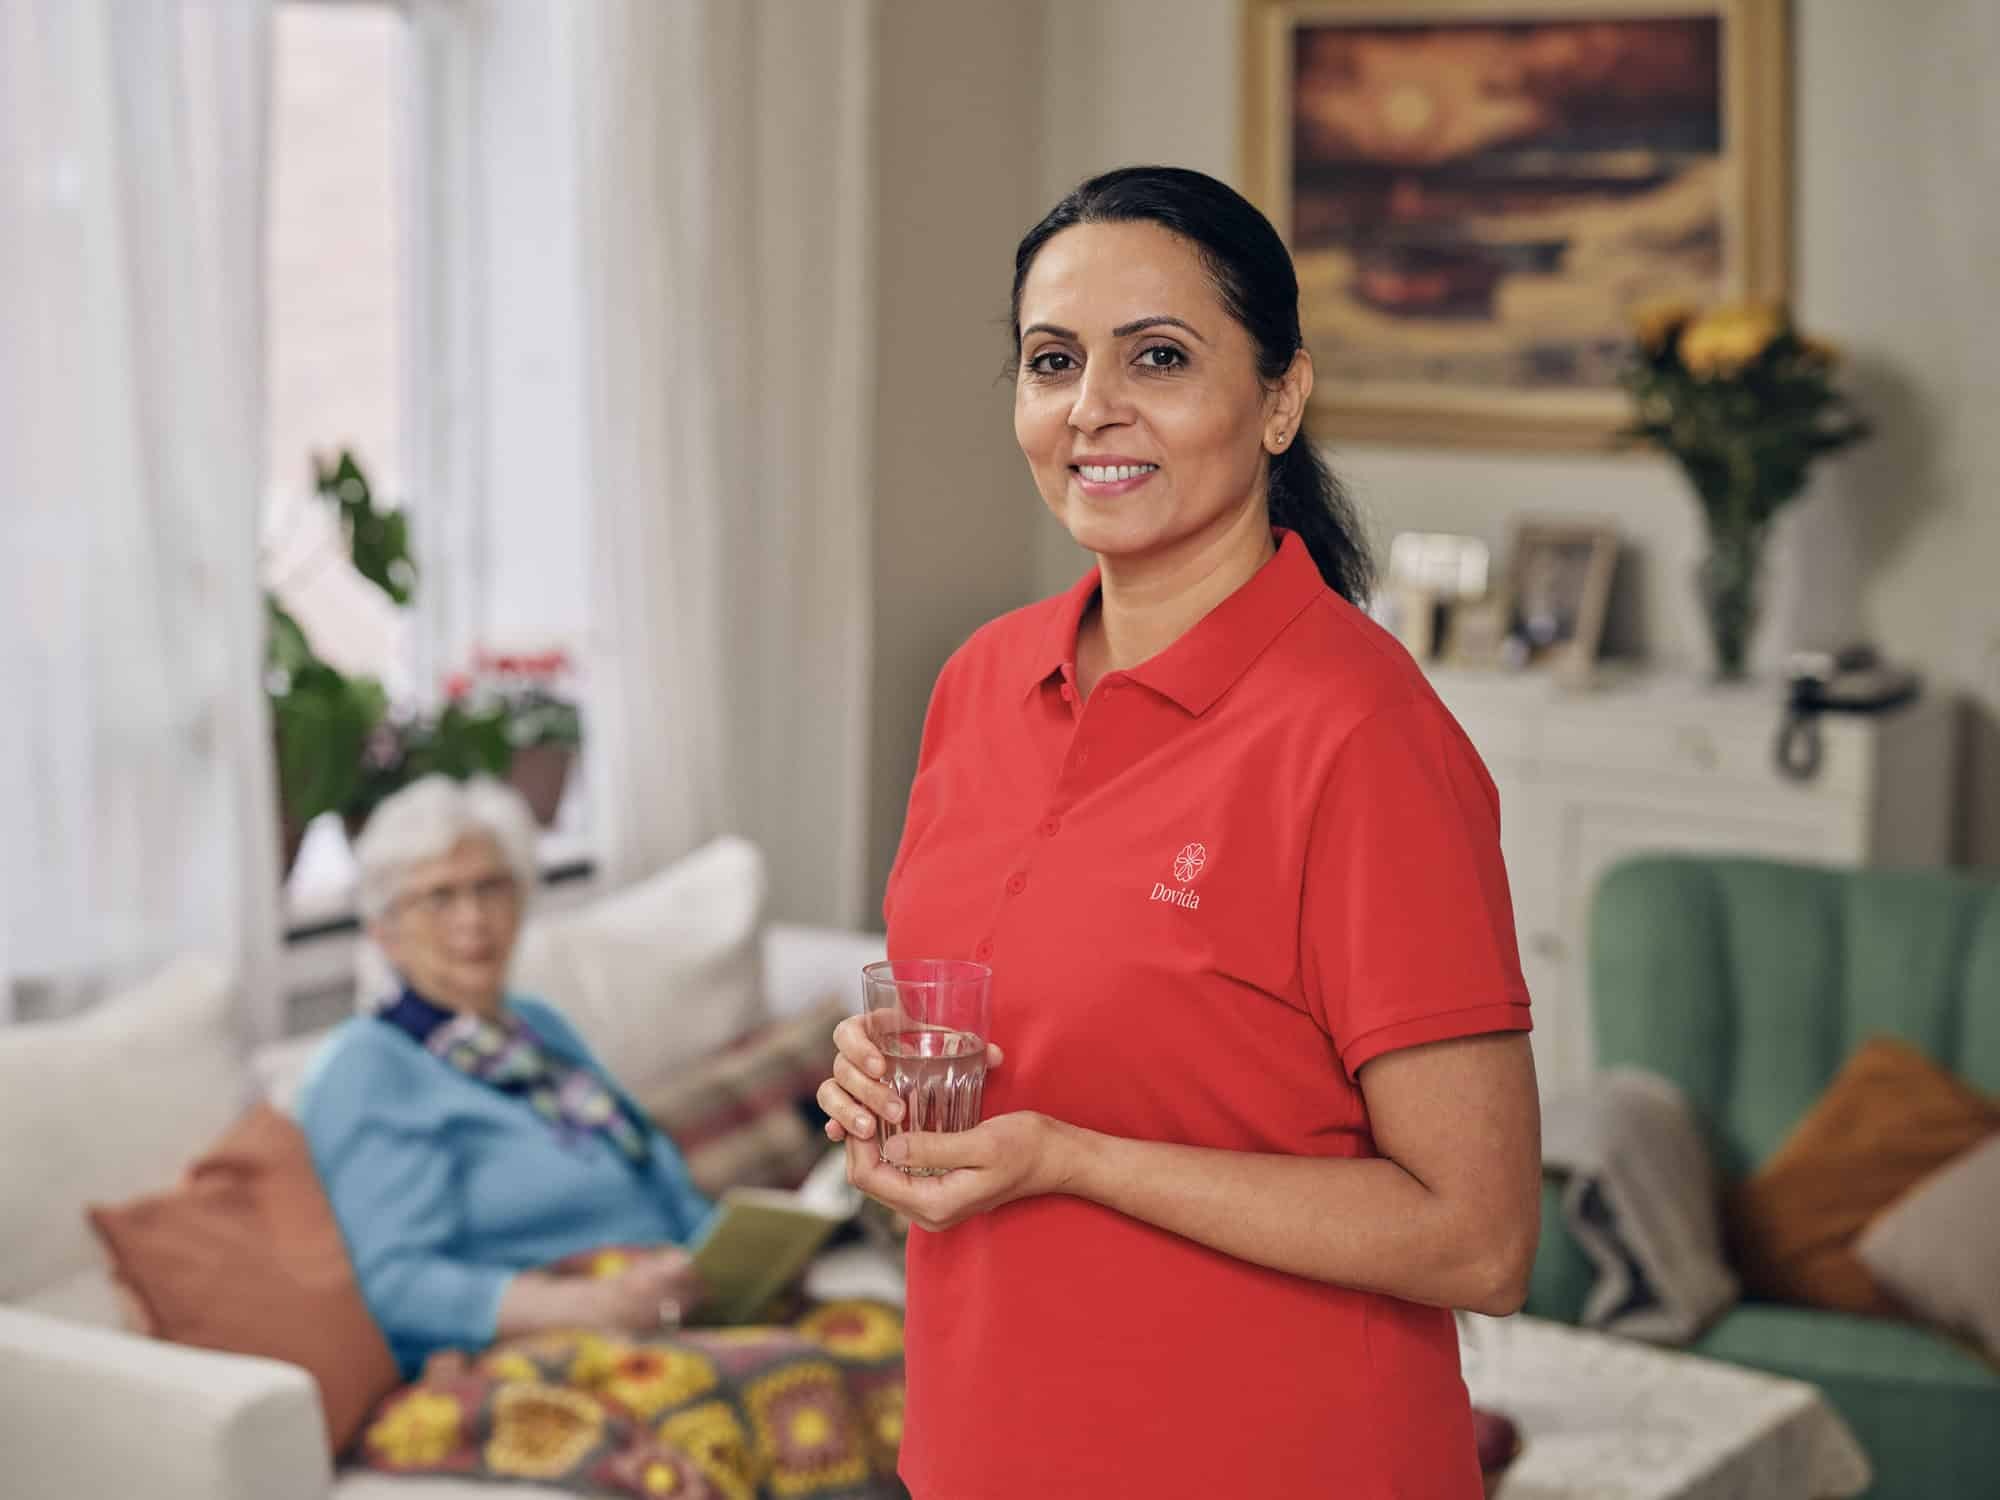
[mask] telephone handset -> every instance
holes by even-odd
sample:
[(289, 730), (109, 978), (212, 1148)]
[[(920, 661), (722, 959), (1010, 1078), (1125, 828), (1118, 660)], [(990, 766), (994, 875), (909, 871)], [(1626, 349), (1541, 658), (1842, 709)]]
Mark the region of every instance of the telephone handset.
[(1818, 717), (1825, 712), (1869, 714), (1890, 712), (1914, 700), (1921, 692), (1921, 679), (1915, 671), (1886, 664), (1872, 645), (1859, 643), (1834, 652), (1796, 652), (1787, 663), (1788, 702), (1775, 747), (1778, 769), (1793, 780), (1808, 780), (1818, 772), (1822, 754)]

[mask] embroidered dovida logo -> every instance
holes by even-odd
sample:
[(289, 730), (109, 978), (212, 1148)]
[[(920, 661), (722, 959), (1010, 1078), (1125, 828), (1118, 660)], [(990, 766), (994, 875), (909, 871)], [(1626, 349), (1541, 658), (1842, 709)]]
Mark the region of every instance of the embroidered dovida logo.
[(1173, 874), (1180, 887), (1172, 887), (1157, 881), (1150, 894), (1150, 900), (1167, 902), (1191, 910), (1199, 907), (1200, 895), (1188, 888), (1197, 877), (1207, 861), (1207, 852), (1201, 842), (1190, 842), (1183, 847), (1174, 860)]

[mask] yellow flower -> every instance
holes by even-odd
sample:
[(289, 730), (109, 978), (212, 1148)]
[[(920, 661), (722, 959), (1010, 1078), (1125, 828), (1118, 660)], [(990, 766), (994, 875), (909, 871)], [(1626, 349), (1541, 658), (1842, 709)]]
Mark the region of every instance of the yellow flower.
[(836, 1355), (863, 1360), (878, 1360), (900, 1353), (903, 1347), (903, 1331), (900, 1319), (887, 1308), (879, 1304), (857, 1301), (825, 1303), (796, 1323), (797, 1331)]
[(532, 1360), (518, 1350), (506, 1350), (488, 1354), (478, 1361), (479, 1372), (507, 1381), (534, 1382), (542, 1378), (540, 1370)]
[(631, 1346), (620, 1340), (594, 1334), (585, 1333), (574, 1337), (575, 1353), (568, 1372), (568, 1384), (586, 1388), (596, 1387), (611, 1377), (627, 1354), (631, 1352)]
[(366, 1448), (389, 1467), (417, 1467), (438, 1464), (459, 1444), (463, 1412), (458, 1401), (449, 1395), (418, 1388), (373, 1422), (365, 1435)]
[(1759, 357), (1783, 328), (1783, 318), (1778, 308), (1767, 304), (1739, 303), (1719, 305), (1696, 320), (1683, 334), (1680, 341), (1680, 357), (1690, 372), (1700, 379), (1731, 376)]
[(706, 1392), (718, 1382), (715, 1367), (707, 1357), (688, 1349), (663, 1346), (629, 1349), (596, 1384), (597, 1393), (616, 1402), (641, 1420), (649, 1420), (661, 1412)]
[(588, 1275), (594, 1279), (609, 1279), (617, 1277), (630, 1267), (630, 1257), (620, 1250), (605, 1250), (596, 1254), (589, 1264)]
[(493, 1400), (493, 1434), (484, 1453), (488, 1467), (507, 1475), (551, 1479), (562, 1477), (586, 1456), (604, 1434), (605, 1414), (595, 1401), (582, 1394), (547, 1385), (503, 1385)]
[(1648, 353), (1658, 353), (1673, 335), (1694, 317), (1694, 308), (1682, 299), (1665, 299), (1645, 303), (1633, 311), (1632, 320), (1638, 342)]
[(750, 1439), (729, 1403), (713, 1400), (672, 1415), (661, 1422), (656, 1435), (665, 1444), (688, 1456), (726, 1500), (754, 1500), (761, 1466)]
[(641, 1480), (648, 1495), (671, 1495), (679, 1488), (679, 1477), (670, 1464), (655, 1462), (646, 1466)]
[(862, 1396), (862, 1419), (868, 1431), (868, 1450), (874, 1454), (877, 1474), (894, 1474), (896, 1470), (896, 1454), (902, 1450), (902, 1382), (895, 1380)]

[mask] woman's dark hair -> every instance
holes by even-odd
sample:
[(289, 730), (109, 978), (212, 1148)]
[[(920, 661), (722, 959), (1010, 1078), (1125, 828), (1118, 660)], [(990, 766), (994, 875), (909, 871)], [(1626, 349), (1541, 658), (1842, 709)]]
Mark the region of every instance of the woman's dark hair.
[[(1257, 349), (1259, 375), (1268, 383), (1280, 379), (1302, 346), (1296, 273), (1285, 245), (1269, 221), (1246, 199), (1218, 180), (1193, 170), (1158, 166), (1120, 168), (1089, 179), (1070, 192), (1022, 239), (1016, 251), (1010, 317), (1016, 350), (1019, 346), (1022, 289), (1034, 260), (1052, 236), (1077, 224), (1148, 221), (1171, 231), (1195, 246), (1227, 310), (1250, 335)], [(1352, 504), (1311, 443), (1301, 435), (1269, 462), (1268, 499), (1272, 523), (1299, 533), (1327, 584), (1351, 603), (1365, 602), (1374, 572)]]

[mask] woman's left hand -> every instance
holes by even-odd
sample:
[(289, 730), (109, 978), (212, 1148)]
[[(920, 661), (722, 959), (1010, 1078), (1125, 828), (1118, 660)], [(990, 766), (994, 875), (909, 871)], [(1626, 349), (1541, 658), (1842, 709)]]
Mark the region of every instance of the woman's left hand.
[[(847, 1180), (862, 1192), (927, 1230), (940, 1231), (1015, 1200), (1064, 1190), (1072, 1177), (1076, 1134), (1046, 1115), (1025, 1111), (996, 1115), (967, 1131), (898, 1133), (879, 1149), (875, 1140), (847, 1137)], [(911, 1176), (894, 1164), (943, 1169), (941, 1176)]]

